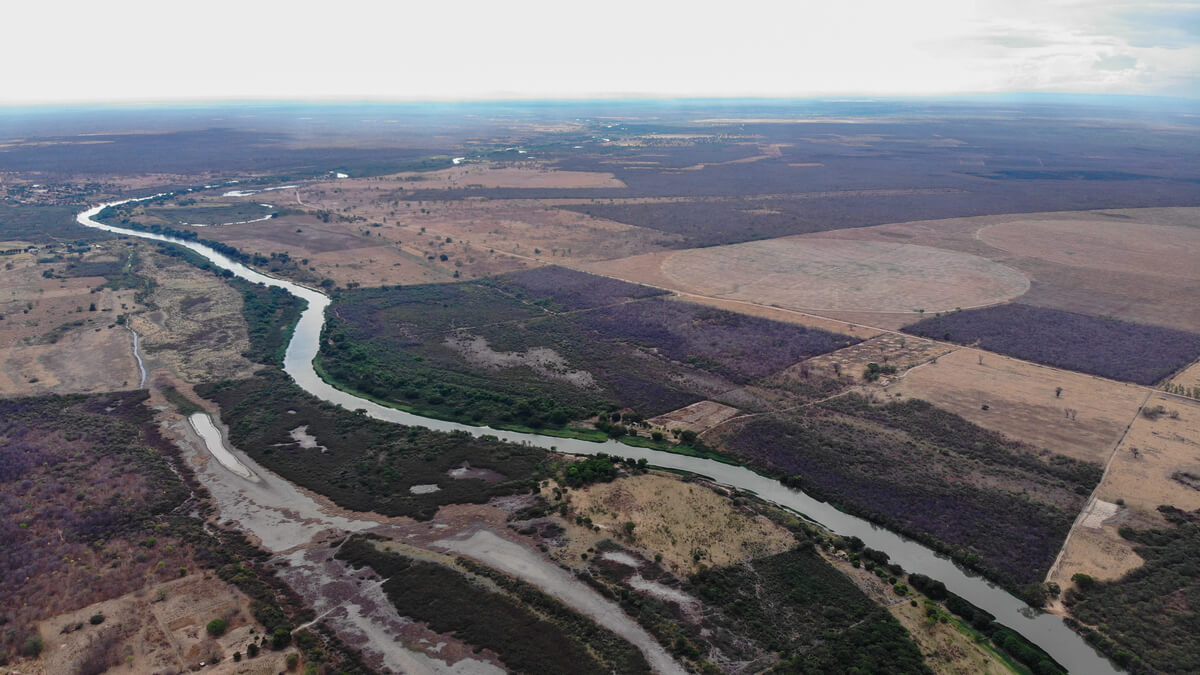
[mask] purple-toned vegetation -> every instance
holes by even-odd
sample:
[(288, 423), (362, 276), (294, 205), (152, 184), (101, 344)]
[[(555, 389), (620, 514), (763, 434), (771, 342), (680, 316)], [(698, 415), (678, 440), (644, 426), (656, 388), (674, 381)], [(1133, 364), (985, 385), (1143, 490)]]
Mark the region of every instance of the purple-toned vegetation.
[(537, 302), (549, 301), (566, 310), (584, 309), (619, 303), (626, 300), (644, 298), (667, 294), (665, 290), (585, 273), (558, 266), (548, 266), (508, 274), (486, 280), (482, 283), (516, 294), (520, 297), (527, 297)]
[(1200, 335), (1185, 331), (1021, 304), (1009, 304), (981, 309), (961, 311), (927, 319), (903, 328), (911, 334), (965, 344), (977, 343), (980, 348), (1048, 365), (1146, 385), (1154, 384), (1200, 356)]
[(696, 304), (656, 299), (642, 302), (623, 304), (579, 315), (578, 321), (588, 327), (619, 340), (626, 340), (655, 351), (673, 360), (694, 365), (741, 383), (773, 374), (806, 358), (826, 353), (857, 343), (858, 339), (822, 330), (740, 314)]
[(957, 416), (918, 400), (875, 407), (852, 395), (797, 418), (759, 417), (724, 438), (720, 448), (758, 467), (791, 478), (810, 494), (921, 540), (994, 577), (1013, 589), (1041, 579), (1053, 560), (1087, 494), (1099, 479), (1100, 467), (1053, 456), (1042, 457), (1038, 451), (979, 428)]

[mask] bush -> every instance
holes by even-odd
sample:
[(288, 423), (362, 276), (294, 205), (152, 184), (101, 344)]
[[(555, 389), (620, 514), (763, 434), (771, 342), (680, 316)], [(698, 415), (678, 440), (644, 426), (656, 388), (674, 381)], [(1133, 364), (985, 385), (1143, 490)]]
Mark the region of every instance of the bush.
[(206, 630), (208, 634), (214, 637), (218, 637), (224, 634), (228, 628), (228, 623), (226, 620), (218, 618), (211, 621), (206, 625)]
[(34, 658), (40, 655), (44, 648), (44, 643), (40, 636), (31, 636), (24, 641), (19, 652), (25, 657)]
[(288, 670), (294, 670), (298, 666), (300, 658), (299, 653), (293, 652), (287, 655), (285, 659), (285, 663)]
[(90, 617), (89, 622), (92, 625), (98, 625), (104, 622), (106, 618), (101, 612)]

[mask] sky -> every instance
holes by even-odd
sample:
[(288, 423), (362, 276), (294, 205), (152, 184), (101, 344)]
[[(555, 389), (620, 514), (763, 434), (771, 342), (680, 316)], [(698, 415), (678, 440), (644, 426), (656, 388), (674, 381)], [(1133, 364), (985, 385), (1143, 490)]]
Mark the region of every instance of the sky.
[(1200, 0), (772, 0), (612, 0), (592, 3), (546, 0), (336, 2), (231, 0), (179, 3), (138, 0), (12, 0), (5, 5), (5, 38), (0, 43), (0, 105), (81, 102), (270, 99), (432, 100), (657, 96), (909, 96), (1017, 92), (1157, 95), (1200, 98)]

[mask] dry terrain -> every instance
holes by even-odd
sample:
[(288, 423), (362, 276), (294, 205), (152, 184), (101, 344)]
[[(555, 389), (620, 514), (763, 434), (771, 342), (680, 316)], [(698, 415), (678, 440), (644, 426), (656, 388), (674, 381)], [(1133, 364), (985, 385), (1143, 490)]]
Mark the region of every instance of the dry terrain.
[[(33, 255), (20, 254), (0, 258), (0, 328), (0, 394), (14, 395), (113, 391), (138, 387), (139, 374), (133, 354), (132, 336), (125, 327), (116, 325), (116, 317), (138, 308), (133, 290), (97, 289), (105, 283), (104, 277), (47, 278), (42, 274), (65, 268), (65, 263), (37, 263)], [(90, 262), (116, 261), (126, 250), (111, 243), (73, 256), (69, 259)]]
[(662, 554), (664, 566), (678, 574), (695, 572), (701, 567), (719, 567), (780, 552), (790, 547), (795, 539), (785, 529), (761, 516), (757, 516), (734, 507), (728, 498), (704, 486), (661, 475), (648, 474), (590, 486), (568, 492), (572, 509), (591, 520), (608, 537), (617, 538), (628, 522), (634, 523), (634, 546)]
[(147, 308), (131, 316), (128, 324), (140, 334), (140, 346), (148, 369), (166, 368), (190, 383), (246, 377), (258, 367), (240, 355), (250, 347), (242, 313), (243, 299), (239, 293), (210, 272), (198, 268), (183, 259), (166, 256), (147, 246), (141, 249), (136, 273), (154, 281), (153, 289), (147, 296)]
[(716, 426), (738, 414), (738, 409), (713, 401), (706, 400), (695, 403), (646, 421), (650, 426), (670, 430), (689, 430), (699, 434), (711, 428)]
[(1115, 579), (1140, 565), (1141, 560), (1117, 531), (1123, 524), (1139, 528), (1166, 527), (1166, 521), (1157, 512), (1157, 507), (1164, 504), (1188, 511), (1200, 509), (1200, 403), (1169, 396), (1152, 395), (1146, 403), (1145, 412), (1137, 416), (1113, 456), (1105, 476), (1084, 513), (1072, 530), (1058, 564), (1048, 578), (1066, 587), (1073, 573), (1083, 572), (1101, 579)]
[(361, 183), (377, 187), (394, 189), (398, 186), (413, 190), (442, 190), (471, 187), (528, 189), (533, 188), (577, 189), (586, 188), (623, 188), (627, 185), (610, 173), (550, 169), (540, 165), (531, 166), (525, 165), (515, 166), (500, 164), (471, 162), (440, 170), (424, 172), (406, 172), (368, 179), (353, 179), (339, 183), (339, 187), (356, 185)]
[[(245, 656), (250, 642), (257, 642), (265, 633), (264, 627), (252, 618), (249, 598), (208, 572), (152, 585), (112, 600), (98, 603), (44, 621), (38, 626), (46, 647), (38, 672), (51, 673), (82, 672), (86, 664), (98, 665), (104, 662), (110, 668), (136, 672), (181, 672), (205, 666), (206, 672), (266, 675), (283, 671), (286, 652), (264, 648), (258, 657), (235, 663), (231, 654), (238, 652)], [(229, 628), (225, 634), (213, 639), (206, 631), (207, 623), (218, 618), (228, 621)], [(99, 614), (105, 618), (99, 625), (91, 625), (90, 618)], [(214, 665), (214, 656), (222, 662)]]
[(971, 640), (952, 625), (929, 621), (925, 615), (925, 607), (920, 605), (914, 607), (906, 601), (889, 606), (889, 610), (909, 632), (920, 648), (927, 666), (939, 675), (1007, 675), (1013, 672), (989, 650)]
[(1030, 444), (1085, 461), (1104, 463), (1127, 425), (1133, 420), (1146, 394), (1144, 388), (1043, 366), (999, 355), (971, 349), (959, 349), (905, 373), (886, 388), (889, 394), (927, 400), (984, 427)]
[(1020, 214), (910, 222), (824, 232), (807, 236), (814, 238), (915, 244), (961, 251), (999, 261), (1026, 274), (1033, 281), (1027, 293), (1020, 298), (1022, 303), (1200, 331), (1200, 272), (1189, 254), (1200, 241), (1200, 208), (1152, 208)]
[(1021, 296), (1030, 284), (1018, 270), (972, 255), (943, 249), (890, 242), (850, 242), (802, 236), (670, 252), (651, 253), (584, 267), (590, 271), (688, 293), (811, 312), (863, 312), (873, 319), (875, 314), (894, 314), (911, 323), (918, 309), (933, 312), (993, 304)]
[[(908, 369), (936, 358), (940, 358), (954, 350), (953, 346), (924, 339), (892, 333), (881, 333), (861, 343), (809, 359), (785, 371), (782, 376), (792, 376), (802, 368), (807, 372), (818, 372), (827, 376), (849, 376), (858, 379), (863, 377), (869, 363), (875, 363), (881, 366), (895, 366), (900, 374)], [(883, 375), (877, 381), (884, 386), (895, 379), (896, 375)]]

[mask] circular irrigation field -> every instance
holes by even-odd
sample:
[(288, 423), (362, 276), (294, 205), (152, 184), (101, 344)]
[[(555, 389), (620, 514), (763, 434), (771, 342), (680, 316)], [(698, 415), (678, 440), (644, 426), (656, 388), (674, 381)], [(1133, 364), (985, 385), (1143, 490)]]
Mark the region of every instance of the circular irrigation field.
[(839, 311), (910, 312), (919, 309), (934, 312), (992, 304), (1018, 297), (1029, 289), (1029, 280), (1018, 270), (975, 255), (943, 249), (908, 244), (795, 237), (681, 251), (667, 256), (661, 266), (663, 276), (700, 294), (744, 300), (796, 309)]

